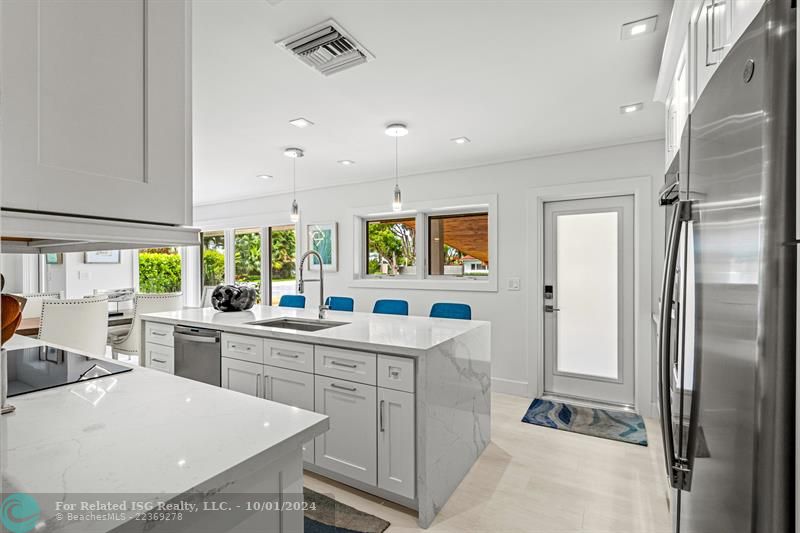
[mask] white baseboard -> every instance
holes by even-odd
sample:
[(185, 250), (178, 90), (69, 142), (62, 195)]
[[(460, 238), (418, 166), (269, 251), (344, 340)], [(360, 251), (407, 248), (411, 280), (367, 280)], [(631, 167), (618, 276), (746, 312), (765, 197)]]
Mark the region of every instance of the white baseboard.
[(493, 392), (497, 392), (519, 396), (528, 397), (528, 382), (516, 380), (494, 377), (492, 377), (492, 388)]

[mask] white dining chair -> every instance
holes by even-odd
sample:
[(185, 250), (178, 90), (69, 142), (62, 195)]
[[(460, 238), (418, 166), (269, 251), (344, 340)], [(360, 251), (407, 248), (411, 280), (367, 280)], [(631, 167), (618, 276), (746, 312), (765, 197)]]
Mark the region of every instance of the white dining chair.
[(23, 319), (40, 317), (42, 310), (42, 302), (46, 299), (55, 299), (57, 300), (62, 298), (62, 293), (57, 291), (50, 291), (52, 292), (47, 292), (23, 294), (16, 294), (26, 299), (26, 303), (22, 313), (22, 317)]
[(60, 300), (46, 299), (42, 301), (42, 306), (39, 333), (38, 338), (43, 341), (56, 344), (93, 355), (105, 356), (108, 324), (108, 302), (106, 296), (98, 296), (76, 299), (68, 299)]
[(179, 310), (183, 308), (183, 297), (181, 292), (175, 293), (139, 293), (134, 296), (134, 305), (132, 321), (131, 325), (115, 326), (109, 328), (108, 343), (111, 347), (112, 358), (117, 359), (120, 353), (129, 356), (138, 355), (141, 347), (141, 333), (142, 325), (141, 316), (145, 314)]

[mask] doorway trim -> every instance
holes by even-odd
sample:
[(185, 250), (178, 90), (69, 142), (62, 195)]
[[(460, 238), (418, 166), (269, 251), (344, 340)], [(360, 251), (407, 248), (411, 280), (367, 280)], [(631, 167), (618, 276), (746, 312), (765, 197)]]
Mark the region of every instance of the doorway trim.
[(527, 189), (527, 262), (529, 266), (530, 294), (527, 308), (528, 332), (527, 341), (528, 363), (528, 392), (531, 397), (541, 397), (544, 392), (543, 286), (544, 282), (544, 203), (549, 202), (611, 196), (632, 195), (634, 199), (633, 221), (634, 232), (634, 407), (642, 416), (653, 416), (655, 412), (654, 385), (651, 334), (651, 324), (653, 280), (652, 217), (655, 202), (652, 193), (652, 176), (637, 177), (565, 184)]

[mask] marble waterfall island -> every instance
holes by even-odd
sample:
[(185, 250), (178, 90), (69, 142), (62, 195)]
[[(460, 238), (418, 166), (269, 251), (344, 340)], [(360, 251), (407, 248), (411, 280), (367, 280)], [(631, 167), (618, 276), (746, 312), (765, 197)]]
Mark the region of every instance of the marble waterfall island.
[[(302, 485), (302, 443), (328, 430), (328, 417), (145, 368), (134, 367), (132, 371), (16, 396), (8, 400), (17, 410), (0, 418), (0, 460), (2, 499), (14, 494), (36, 512), (33, 532), (123, 532), (134, 531), (211, 533), (256, 531), (303, 532)], [(32, 357), (8, 367), (9, 378), (29, 383), (44, 372), (69, 371), (56, 361)], [(9, 350), (39, 346), (41, 341), (15, 335), (4, 347)], [(97, 359), (100, 368), (105, 360)]]
[(330, 430), (305, 443), (303, 451), (304, 468), (418, 511), (420, 527), (428, 527), (490, 441), (491, 327), (488, 322), (328, 311), (327, 321), (340, 324), (313, 332), (252, 323), (292, 317), (318, 323), (316, 310), (258, 306), (248, 311), (223, 313), (207, 308), (145, 315), (141, 363), (166, 372), (180, 372), (192, 363), (187, 356), (177, 360), (168, 342), (176, 325), (221, 331), (221, 387), (325, 414), (330, 420)]

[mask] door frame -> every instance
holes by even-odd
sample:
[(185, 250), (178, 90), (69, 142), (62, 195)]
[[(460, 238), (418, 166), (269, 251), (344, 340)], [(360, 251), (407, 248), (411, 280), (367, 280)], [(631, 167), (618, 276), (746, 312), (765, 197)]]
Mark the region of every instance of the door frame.
[(544, 203), (550, 202), (612, 196), (632, 195), (634, 200), (633, 216), (634, 246), (634, 409), (644, 416), (653, 416), (655, 412), (654, 383), (651, 336), (653, 297), (652, 217), (655, 200), (652, 194), (652, 175), (632, 178), (614, 179), (532, 188), (527, 190), (527, 265), (534, 270), (526, 273), (530, 283), (530, 295), (527, 308), (528, 334), (527, 342), (528, 362), (528, 392), (531, 397), (540, 397), (544, 392), (544, 371), (543, 290), (544, 278)]

